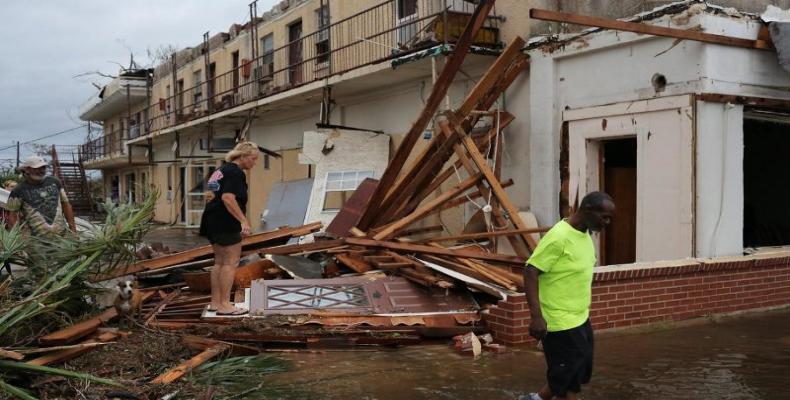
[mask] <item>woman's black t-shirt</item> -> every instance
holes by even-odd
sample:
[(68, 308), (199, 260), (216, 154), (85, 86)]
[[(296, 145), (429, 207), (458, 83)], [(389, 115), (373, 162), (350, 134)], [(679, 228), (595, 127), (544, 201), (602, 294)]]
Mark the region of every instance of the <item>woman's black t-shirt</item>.
[(246, 214), (246, 206), (248, 195), (248, 187), (246, 181), (246, 175), (238, 165), (232, 162), (227, 163), (222, 166), (212, 174), (208, 181), (207, 188), (214, 193), (214, 198), (206, 204), (201, 220), (200, 231), (200, 236), (206, 236), (208, 232), (224, 233), (241, 232), (241, 224), (227, 209), (221, 198), (224, 193), (233, 193), (242, 212)]

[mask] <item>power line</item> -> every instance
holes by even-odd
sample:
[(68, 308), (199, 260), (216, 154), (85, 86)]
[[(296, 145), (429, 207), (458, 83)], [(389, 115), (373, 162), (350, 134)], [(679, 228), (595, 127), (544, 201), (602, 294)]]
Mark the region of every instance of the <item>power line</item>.
[[(38, 138), (19, 143), (20, 145), (24, 145), (29, 144), (45, 139), (53, 137), (87, 127), (87, 123), (82, 125), (65, 130), (46, 135)], [(0, 151), (4, 151), (13, 148), (17, 146), (17, 143), (1, 148), (0, 147)]]

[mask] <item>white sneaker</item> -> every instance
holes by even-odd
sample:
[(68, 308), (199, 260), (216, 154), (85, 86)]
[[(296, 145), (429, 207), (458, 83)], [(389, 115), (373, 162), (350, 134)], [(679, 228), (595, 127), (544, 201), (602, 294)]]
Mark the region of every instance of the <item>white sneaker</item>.
[(528, 394), (519, 396), (517, 400), (544, 400), (537, 394), (539, 393), (530, 393)]

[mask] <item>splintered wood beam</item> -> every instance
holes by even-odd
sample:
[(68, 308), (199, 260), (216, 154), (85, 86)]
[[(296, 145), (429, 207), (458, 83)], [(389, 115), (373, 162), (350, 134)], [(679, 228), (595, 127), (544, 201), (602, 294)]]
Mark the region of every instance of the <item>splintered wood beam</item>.
[(449, 236), (429, 238), (418, 241), (418, 243), (429, 242), (445, 242), (469, 240), (484, 239), (495, 237), (520, 235), (523, 234), (530, 234), (547, 232), (552, 227), (539, 227), (539, 228), (508, 230), (489, 232), (472, 233)]
[(401, 231), (398, 236), (400, 237), (411, 236), (434, 232), (442, 232), (444, 229), (444, 227), (440, 225), (433, 225), (435, 226), (430, 226), (418, 228), (409, 229)]
[(559, 22), (622, 31), (696, 41), (707, 43), (762, 50), (774, 50), (773, 45), (762, 40), (745, 39), (730, 36), (713, 34), (695, 31), (664, 27), (647, 24), (622, 21), (618, 20), (554, 11), (532, 8), (530, 12), (530, 18), (547, 21)]
[[(213, 248), (210, 244), (181, 252), (138, 262), (127, 266), (121, 267), (98, 276), (90, 278), (91, 282), (99, 282), (126, 275), (147, 271), (155, 270), (207, 257), (213, 256)], [(241, 242), (243, 250), (248, 250), (252, 248), (266, 247), (267, 242), (277, 242), (286, 240), (292, 237), (297, 237), (306, 235), (320, 230), (323, 225), (319, 222), (313, 223), (293, 228), (289, 227), (267, 232), (258, 233), (244, 237)]]
[[(453, 148), (457, 156), (468, 173), (475, 173), (475, 167), (467, 154), (462, 145), (458, 145)], [(523, 257), (527, 257), (531, 249), (517, 237), (507, 237), (517, 255)], [(503, 227), (508, 226), (508, 222), (499, 207), (492, 207), (492, 215), (494, 220), (498, 226)], [(451, 128), (449, 121), (441, 121), (440, 126), (444, 135), (452, 136), (456, 136)], [(481, 180), (477, 186), (479, 191), (484, 198), (490, 198), (490, 190)], [(476, 151), (477, 149), (476, 145), (472, 143)], [(487, 166), (484, 158), (483, 163)]]
[(150, 383), (154, 384), (169, 384), (181, 378), (195, 368), (230, 349), (228, 345), (223, 343), (219, 343), (208, 348), (189, 360), (185, 362), (157, 377)]
[[(521, 73), (528, 68), (530, 64), (529, 57), (523, 54), (518, 56), (503, 75), (496, 85), (479, 103), (477, 110), (490, 109)], [(466, 132), (470, 131), (476, 124), (480, 117), (471, 115), (464, 120), (463, 127)]]
[[(480, 173), (482, 173), (497, 200), (507, 213), (510, 220), (517, 229), (530, 229), (521, 219), (518, 213), (518, 209), (514, 206), (493, 172), (486, 162), (484, 157), (479, 151), (474, 142), (463, 130), (460, 125), (461, 121), (454, 113), (448, 112), (445, 114), (465, 148)], [(530, 251), (534, 251), (538, 243), (528, 234), (522, 234), (521, 236), (527, 244)]]
[(505, 255), (496, 253), (488, 253), (474, 250), (454, 249), (450, 249), (417, 244), (374, 240), (359, 238), (346, 238), (349, 244), (368, 247), (383, 248), (402, 252), (468, 258), (501, 263), (518, 266), (523, 266), (526, 260), (522, 257)]
[(332, 239), (330, 240), (321, 240), (310, 243), (286, 245), (268, 248), (258, 251), (259, 254), (286, 255), (306, 252), (321, 251), (345, 245), (344, 239)]
[(342, 253), (335, 256), (339, 262), (346, 266), (352, 270), (358, 273), (364, 273), (372, 270), (373, 269), (369, 263), (362, 259), (346, 254), (342, 254)]
[(478, 107), (482, 98), (495, 86), (497, 82), (503, 75), (506, 70), (520, 53), (526, 43), (523, 38), (516, 36), (507, 46), (483, 76), (465, 98), (465, 100), (456, 111), (458, 115), (466, 115), (470, 113), (474, 110), (486, 110), (490, 107)]
[(444, 136), (439, 147), (409, 181), (404, 181), (402, 187), (398, 187), (396, 191), (382, 203), (381, 207), (373, 225), (379, 225), (388, 223), (394, 220), (394, 216), (404, 205), (408, 203), (408, 199), (417, 192), (422, 185), (426, 184), (435, 178), (441, 168), (451, 156), (453, 147), (458, 144), (456, 137), (448, 138)]
[[(396, 220), (415, 210), (420, 203), (443, 184), (448, 179), (455, 173), (456, 169), (464, 166), (463, 160), (459, 158), (455, 163), (440, 174), (426, 187), (421, 191), (412, 197), (408, 204), (392, 217)], [(505, 128), (515, 119), (513, 115), (506, 112), (501, 112), (500, 130)], [(497, 128), (493, 127), (483, 138), (478, 145), (485, 146), (489, 144), (492, 137), (496, 136)], [(454, 135), (447, 135), (443, 131), (441, 136), (447, 138), (456, 136)], [(458, 144), (454, 144), (453, 149), (456, 153), (460, 147)]]
[(394, 236), (401, 230), (427, 215), (434, 209), (441, 206), (445, 202), (454, 198), (478, 183), (481, 178), (481, 174), (477, 174), (468, 178), (451, 189), (443, 193), (405, 217), (396, 221), (385, 228), (385, 229), (373, 236), (374, 240), (382, 240)]
[(63, 362), (75, 358), (80, 355), (91, 350), (96, 347), (113, 340), (120, 336), (118, 332), (107, 332), (98, 335), (94, 338), (83, 341), (81, 346), (74, 346), (73, 348), (61, 349), (49, 354), (44, 355), (26, 362), (27, 364), (41, 366)]
[[(474, 200), (484, 196), (479, 190), (466, 196), (452, 200), (446, 203), (441, 207), (433, 211), (432, 213), (443, 211), (450, 208), (453, 208), (466, 203), (471, 199)], [(506, 181), (502, 182), (502, 187), (506, 188), (514, 185), (514, 181), (511, 178)], [(494, 202), (492, 198), (492, 207)]]
[(380, 184), (370, 200), (368, 206), (357, 227), (363, 230), (368, 230), (371, 226), (380, 210), (384, 198), (400, 173), (402, 167), (406, 162), (415, 144), (435, 114), (445, 97), (470, 48), (474, 38), (486, 20), (495, 2), (494, 0), (480, 0), (462, 33), (456, 43), (453, 51), (449, 56), (445, 65), (436, 81), (424, 107), (406, 135), (380, 180)]

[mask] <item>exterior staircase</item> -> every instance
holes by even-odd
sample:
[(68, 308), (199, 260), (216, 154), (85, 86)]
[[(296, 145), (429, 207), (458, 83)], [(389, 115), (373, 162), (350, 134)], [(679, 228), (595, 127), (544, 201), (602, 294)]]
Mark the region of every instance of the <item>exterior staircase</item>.
[(91, 194), (89, 183), (84, 169), (79, 161), (75, 159), (72, 153), (71, 160), (65, 159), (61, 160), (54, 145), (51, 147), (51, 155), (53, 170), (53, 175), (59, 179), (63, 185), (75, 215), (84, 216), (92, 216), (95, 211), (95, 206)]

